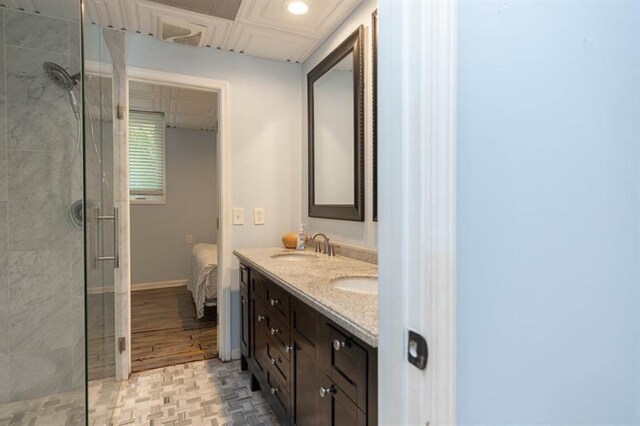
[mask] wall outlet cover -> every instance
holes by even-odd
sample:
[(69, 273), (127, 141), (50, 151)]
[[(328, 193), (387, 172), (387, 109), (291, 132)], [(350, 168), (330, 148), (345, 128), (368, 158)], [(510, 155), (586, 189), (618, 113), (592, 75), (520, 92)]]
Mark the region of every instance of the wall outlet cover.
[(193, 244), (193, 235), (189, 234), (187, 234), (185, 239), (187, 244)]
[(264, 225), (266, 222), (266, 213), (264, 208), (254, 208), (254, 224), (257, 225)]
[(234, 208), (233, 211), (233, 225), (244, 225), (244, 209), (242, 208)]

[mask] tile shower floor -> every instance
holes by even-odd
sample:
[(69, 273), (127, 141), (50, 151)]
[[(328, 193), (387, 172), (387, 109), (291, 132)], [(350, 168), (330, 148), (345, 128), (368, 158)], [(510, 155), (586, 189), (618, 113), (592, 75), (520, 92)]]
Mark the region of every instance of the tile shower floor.
[[(241, 372), (239, 361), (224, 363), (216, 359), (166, 367), (134, 374), (128, 381), (121, 383), (111, 422), (102, 413), (104, 407), (94, 405), (90, 410), (90, 426), (144, 425), (148, 426), (215, 425), (274, 425), (278, 424), (261, 392), (251, 392), (249, 387), (250, 379), (249, 372)], [(83, 398), (81, 392), (75, 392), (26, 401), (0, 405), (0, 425), (25, 425), (66, 426), (83, 424)], [(100, 403), (106, 403), (114, 385), (112, 381), (91, 381), (89, 392), (91, 400)]]

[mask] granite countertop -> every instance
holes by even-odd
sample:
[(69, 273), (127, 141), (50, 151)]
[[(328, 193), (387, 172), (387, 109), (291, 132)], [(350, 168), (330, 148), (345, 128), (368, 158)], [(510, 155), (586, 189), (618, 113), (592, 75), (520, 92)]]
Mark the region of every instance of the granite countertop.
[[(378, 277), (377, 265), (337, 255), (333, 257), (319, 254), (315, 257), (311, 256), (307, 259), (294, 261), (279, 259), (273, 255), (297, 253), (283, 248), (252, 248), (235, 250), (234, 254), (242, 261), (267, 277), (366, 343), (375, 348), (378, 344), (378, 296), (349, 292), (333, 288), (329, 282), (337, 278), (357, 276), (364, 277)], [(313, 251), (306, 251), (305, 253), (315, 255)]]

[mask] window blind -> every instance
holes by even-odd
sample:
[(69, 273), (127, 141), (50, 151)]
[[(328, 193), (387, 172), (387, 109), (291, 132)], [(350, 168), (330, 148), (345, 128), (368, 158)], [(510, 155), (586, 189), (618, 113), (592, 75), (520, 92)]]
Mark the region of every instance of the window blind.
[(164, 196), (165, 186), (165, 139), (164, 114), (155, 112), (129, 111), (129, 153), (130, 175), (130, 194), (137, 195)]

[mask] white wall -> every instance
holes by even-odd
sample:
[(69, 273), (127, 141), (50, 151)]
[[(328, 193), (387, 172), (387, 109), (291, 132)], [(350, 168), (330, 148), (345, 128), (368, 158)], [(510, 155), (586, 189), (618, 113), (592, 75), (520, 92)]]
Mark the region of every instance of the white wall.
[[(216, 133), (196, 130), (166, 128), (166, 185), (167, 191), (166, 204), (131, 204), (131, 276), (132, 284), (188, 279), (190, 275), (191, 253), (194, 243), (215, 243), (217, 239), (216, 220), (218, 216), (217, 187), (215, 180), (216, 148)], [(187, 244), (186, 239), (187, 234), (193, 235), (193, 244)]]
[[(300, 79), (301, 65), (261, 59), (240, 54), (168, 44), (146, 36), (127, 33), (127, 63), (132, 66), (230, 81), (230, 85), (231, 205), (245, 209), (245, 225), (233, 227), (231, 235), (230, 250), (237, 248), (280, 245), (281, 238), (284, 233), (296, 229), (300, 216), (300, 180), (302, 93)], [(232, 348), (240, 347), (238, 277), (237, 266), (232, 273)], [(254, 226), (252, 222), (252, 210), (255, 206), (266, 208), (266, 225)]]
[(640, 424), (640, 119), (640, 3), (619, 1), (493, 2), (495, 1), (459, 1), (458, 64), (458, 165), (457, 370), (458, 422), (462, 425), (584, 424), (635, 425)]
[[(372, 166), (373, 162), (372, 147), (372, 120), (371, 29), (371, 14), (377, 7), (377, 0), (365, 0), (315, 52), (302, 66), (303, 103), (302, 154), (301, 184), (302, 190), (301, 209), (303, 213), (302, 222), (306, 223), (308, 232), (325, 232), (332, 240), (370, 248), (377, 248), (377, 223), (373, 221), (373, 209)], [(307, 88), (306, 79), (309, 72), (342, 42), (358, 28), (361, 24), (365, 26), (365, 164), (365, 222), (357, 222), (312, 218), (308, 217), (308, 157), (307, 142), (308, 138), (307, 125)]]

